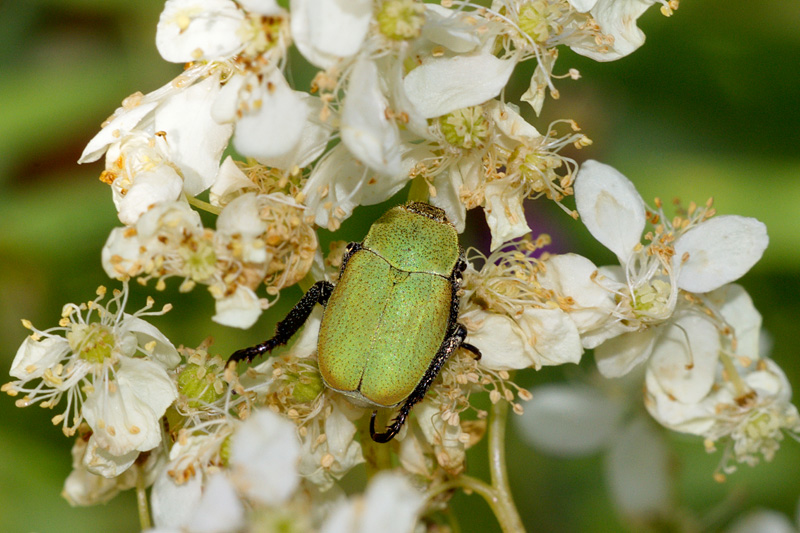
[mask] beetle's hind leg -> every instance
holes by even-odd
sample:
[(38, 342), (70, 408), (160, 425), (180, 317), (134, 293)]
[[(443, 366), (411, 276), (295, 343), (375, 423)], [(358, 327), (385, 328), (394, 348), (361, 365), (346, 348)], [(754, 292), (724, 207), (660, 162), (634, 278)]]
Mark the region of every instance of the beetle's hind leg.
[(327, 281), (319, 281), (312, 286), (282, 321), (278, 322), (274, 336), (260, 344), (234, 352), (228, 359), (228, 363), (246, 360), (251, 361), (256, 357), (268, 352), (278, 346), (286, 343), (299, 329), (306, 321), (317, 303), (324, 305), (326, 304), (334, 288), (333, 284)]
[(466, 335), (466, 329), (462, 324), (456, 323), (453, 332), (443, 342), (422, 379), (403, 404), (395, 418), (383, 433), (375, 433), (375, 419), (378, 411), (373, 411), (370, 421), (370, 436), (375, 442), (384, 443), (395, 437), (405, 422), (412, 407), (417, 403), (422, 400), (443, 366), (447, 360), (458, 347), (462, 346), (476, 354), (479, 360), (481, 352), (475, 347), (464, 342)]

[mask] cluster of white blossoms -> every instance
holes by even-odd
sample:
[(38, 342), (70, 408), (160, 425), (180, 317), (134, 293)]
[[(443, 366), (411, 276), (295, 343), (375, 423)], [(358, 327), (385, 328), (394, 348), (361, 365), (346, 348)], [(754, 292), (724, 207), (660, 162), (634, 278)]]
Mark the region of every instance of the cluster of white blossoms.
[[(715, 216), (711, 205), (679, 207), (674, 218), (645, 204), (630, 181), (612, 168), (591, 160), (580, 165), (559, 152), (592, 144), (573, 120), (556, 121), (539, 132), (502, 93), (518, 63), (537, 62), (524, 100), (538, 116), (548, 95), (558, 99), (555, 79), (580, 78), (576, 70), (557, 75), (558, 46), (600, 61), (612, 61), (635, 51), (645, 40), (635, 21), (655, 0), (494, 0), (489, 7), (463, 2), (290, 0), (288, 8), (274, 0), (168, 0), (158, 23), (156, 45), (164, 60), (187, 64), (182, 74), (155, 92), (128, 96), (85, 149), (80, 163), (106, 158), (101, 180), (109, 185), (122, 227), (113, 229), (101, 253), (104, 270), (124, 286), (104, 305), (105, 289), (91, 303), (65, 306), (58, 328), (34, 331), (20, 346), (4, 390), (19, 404), (65, 409), (52, 420), (76, 441), (64, 495), (74, 505), (93, 505), (135, 486), (141, 506), (148, 486), (155, 531), (408, 531), (439, 523), (453, 488), (463, 487), (487, 498), (506, 532), (523, 527), (509, 498), (504, 461), (493, 459), (492, 485), (465, 475), (466, 451), (488, 434), (494, 459), (502, 458), (502, 419), (508, 407), (520, 415), (532, 394), (511, 382), (512, 371), (580, 362), (585, 349), (593, 349), (601, 376), (622, 377), (638, 366), (634, 397), (663, 427), (704, 437), (707, 450), (725, 446), (724, 471), (772, 457), (784, 433), (800, 433), (800, 419), (783, 372), (760, 348), (761, 318), (737, 280), (759, 260), (768, 242), (765, 225), (749, 217)], [(370, 410), (325, 387), (315, 358), (321, 311), (315, 310), (291, 346), (238, 373), (205, 343), (196, 349), (178, 348), (143, 318), (166, 311), (124, 312), (131, 278), (160, 290), (175, 276), (182, 292), (204, 284), (217, 304), (213, 321), (237, 328), (250, 328), (284, 287), (338, 278), (345, 245), (336, 241), (324, 257), (316, 229), (335, 231), (357, 206), (383, 203), (406, 186), (410, 199), (440, 206), (461, 233), (468, 209), (481, 208), (492, 236), (488, 254), (468, 249), (458, 319), (482, 359), (462, 349), (454, 354), (394, 440), (382, 445), (369, 440)], [(593, 236), (617, 256), (620, 265), (600, 266), (577, 254), (546, 254), (549, 236), (531, 237), (522, 202), (544, 196), (564, 208), (567, 225), (579, 217)], [(525, 416), (611, 421), (595, 445), (604, 445), (615, 431), (651, 435), (639, 425), (620, 421), (624, 409), (568, 389), (546, 393)], [(316, 72), (307, 91), (290, 84), (289, 52), (292, 45)], [(567, 430), (533, 438), (556, 449), (572, 450), (587, 435)], [(364, 493), (346, 495), (339, 480), (363, 462), (370, 482)], [(488, 393), (490, 411), (470, 403), (478, 393)], [(677, 8), (677, 0), (658, 0), (665, 16)], [(577, 210), (565, 206), (574, 194)]]

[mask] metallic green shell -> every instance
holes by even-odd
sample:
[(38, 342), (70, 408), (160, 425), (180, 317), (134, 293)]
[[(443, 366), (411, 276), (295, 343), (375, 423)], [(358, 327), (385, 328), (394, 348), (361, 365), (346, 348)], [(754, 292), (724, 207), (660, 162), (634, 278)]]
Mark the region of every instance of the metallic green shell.
[(363, 243), (364, 247), (374, 251), (398, 269), (410, 272), (424, 272), (437, 274), (447, 277), (451, 275), (460, 253), (457, 231), (446, 219), (442, 210), (426, 204), (416, 203), (393, 208), (388, 211), (372, 225)]
[(320, 370), (327, 385), (358, 400), (385, 407), (396, 405), (408, 397), (424, 376), (447, 332), (452, 298), (452, 272), (460, 253), (455, 229), (451, 225), (408, 210), (406, 205), (389, 211), (372, 226), (362, 249), (352, 255), (325, 308), (319, 334), (318, 357)]

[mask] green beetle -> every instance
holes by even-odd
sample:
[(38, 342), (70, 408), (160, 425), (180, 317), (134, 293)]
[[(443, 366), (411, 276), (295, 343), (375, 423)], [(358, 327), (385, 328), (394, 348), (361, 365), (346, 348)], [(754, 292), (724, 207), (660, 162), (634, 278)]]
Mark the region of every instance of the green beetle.
[(450, 355), (461, 345), (481, 357), (477, 348), (465, 342), (466, 328), (458, 322), (459, 292), (466, 263), (455, 228), (447, 219), (443, 210), (424, 203), (414, 202), (390, 209), (372, 225), (363, 243), (350, 243), (344, 253), (338, 285), (323, 281), (316, 282), (282, 321), (277, 324), (275, 336), (261, 344), (235, 352), (228, 361), (251, 360), (288, 341), (307, 319), (317, 302), (325, 306), (319, 333), (318, 348), (319, 369), (326, 385), (350, 398), (354, 403), (382, 408), (401, 406), (399, 412), (384, 433), (375, 433), (375, 410), (370, 421), (370, 435), (377, 442), (388, 442), (399, 432), (413, 405), (422, 399)]

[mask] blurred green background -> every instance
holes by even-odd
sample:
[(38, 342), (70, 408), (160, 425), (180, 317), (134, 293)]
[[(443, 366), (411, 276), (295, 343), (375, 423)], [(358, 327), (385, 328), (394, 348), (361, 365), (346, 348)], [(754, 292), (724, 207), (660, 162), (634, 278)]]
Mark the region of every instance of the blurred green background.
[[(800, 158), (797, 147), (800, 136), (800, 4), (791, 1), (687, 0), (670, 20), (653, 7), (639, 21), (648, 38), (644, 47), (626, 59), (601, 65), (563, 50), (556, 71), (577, 67), (584, 78), (557, 82), (562, 98), (546, 102), (542, 118), (532, 121), (541, 131), (556, 118), (574, 118), (596, 144), (573, 155), (580, 160), (594, 158), (613, 165), (635, 182), (644, 199), (680, 197), (700, 203), (713, 195), (718, 212), (755, 216), (767, 224), (772, 242), (762, 260), (742, 281), (764, 317), (765, 326), (774, 339), (773, 356), (796, 388), (800, 383), (800, 366), (796, 352), (800, 306)], [(97, 180), (103, 162), (85, 166), (75, 164), (84, 146), (124, 97), (135, 91), (149, 92), (170, 80), (182, 67), (161, 61), (154, 47), (155, 27), (163, 3), (114, 0), (33, 0), (4, 2), (0, 7), (0, 300), (0, 367), (7, 370), (26, 333), (19, 320), (26, 317), (42, 329), (56, 324), (62, 304), (92, 299), (97, 284), (112, 285), (100, 267), (100, 250), (110, 230), (118, 224), (108, 188)], [(137, 531), (134, 495), (128, 491), (103, 507), (72, 508), (58, 495), (70, 470), (70, 441), (48, 422), (53, 413), (36, 408), (17, 409), (5, 394), (0, 401), (0, 531)], [(512, 487), (525, 522), (531, 531), (625, 531), (604, 489), (601, 457), (565, 461), (543, 457), (520, 442), (511, 428), (508, 450)], [(711, 507), (723, 511), (710, 530), (721, 526), (734, 508), (769, 507), (793, 516), (800, 494), (800, 443), (786, 439), (774, 462), (740, 470), (721, 485), (710, 478), (720, 456), (706, 454), (699, 439), (673, 434), (680, 505), (703, 516)], [(201, 288), (180, 297), (172, 285), (165, 294), (154, 294), (158, 302), (173, 301), (175, 310), (154, 322), (175, 342), (195, 346), (211, 334), (220, 354), (261, 340), (300, 293), (292, 290), (249, 332), (233, 331), (210, 322), (214, 302)], [(583, 228), (543, 201), (526, 206), (539, 231), (552, 232), (557, 249), (582, 252), (600, 264), (612, 260), (609, 252), (593, 244)], [(495, 521), (477, 496), (458, 495), (453, 505), (465, 531), (496, 531)], [(361, 209), (336, 238), (357, 240), (383, 207)], [(564, 378), (564, 368), (521, 375), (526, 386)], [(508, 89), (507, 98), (511, 102), (524, 91), (531, 64), (517, 71), (519, 82)], [(483, 446), (470, 455), (469, 468), (482, 477), (486, 472)], [(148, 290), (136, 286), (131, 310), (143, 302)], [(479, 229), (480, 215), (470, 219)]]

